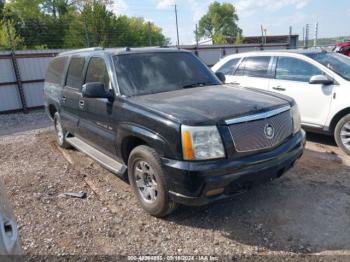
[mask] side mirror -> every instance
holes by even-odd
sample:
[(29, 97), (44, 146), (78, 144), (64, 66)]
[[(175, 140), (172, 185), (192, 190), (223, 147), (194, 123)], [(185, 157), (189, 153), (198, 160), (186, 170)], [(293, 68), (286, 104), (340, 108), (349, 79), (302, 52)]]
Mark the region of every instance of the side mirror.
[(102, 98), (111, 99), (112, 97), (111, 93), (105, 91), (104, 84), (99, 82), (93, 82), (91, 83), (87, 83), (83, 85), (82, 90), (82, 96), (85, 98)]
[(221, 72), (216, 72), (215, 74), (219, 79), (222, 83), (225, 83), (226, 79), (225, 75)]
[(309, 81), (309, 84), (314, 84), (329, 85), (334, 84), (334, 80), (331, 79), (324, 75), (314, 75), (316, 76), (312, 76)]

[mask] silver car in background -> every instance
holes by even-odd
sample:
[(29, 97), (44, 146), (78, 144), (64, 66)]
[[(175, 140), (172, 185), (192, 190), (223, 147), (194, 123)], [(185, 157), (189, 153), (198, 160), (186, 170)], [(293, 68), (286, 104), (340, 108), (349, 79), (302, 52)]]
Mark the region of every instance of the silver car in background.
[(21, 246), (20, 244), (18, 231), (12, 211), (10, 207), (6, 193), (2, 176), (0, 174), (0, 256), (5, 255), (18, 255), (22, 254)]

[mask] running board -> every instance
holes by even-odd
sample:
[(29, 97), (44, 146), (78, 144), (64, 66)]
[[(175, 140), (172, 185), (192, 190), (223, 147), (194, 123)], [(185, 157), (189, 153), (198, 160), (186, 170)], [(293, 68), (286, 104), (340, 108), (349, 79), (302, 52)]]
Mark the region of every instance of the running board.
[(70, 138), (66, 138), (66, 141), (74, 147), (83, 153), (87, 155), (96, 161), (104, 167), (116, 175), (124, 180), (127, 180), (126, 173), (127, 167), (119, 162), (110, 157), (103, 153), (102, 153), (96, 149), (80, 139), (76, 137), (68, 137)]

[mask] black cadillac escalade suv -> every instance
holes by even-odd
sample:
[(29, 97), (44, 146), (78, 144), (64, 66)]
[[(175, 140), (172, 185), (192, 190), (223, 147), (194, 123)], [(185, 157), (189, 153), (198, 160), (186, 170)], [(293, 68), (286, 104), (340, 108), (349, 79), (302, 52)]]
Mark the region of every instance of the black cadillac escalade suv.
[(301, 130), (299, 113), (294, 100), (284, 96), (222, 85), (223, 75), (215, 75), (192, 53), (176, 49), (161, 48), (113, 49), (94, 48), (63, 53), (52, 61), (48, 69), (45, 85), (46, 108), (50, 117), (54, 122), (58, 144), (64, 148), (72, 146), (87, 154), (113, 173), (130, 182), (141, 205), (151, 215), (159, 217), (169, 214), (178, 203), (188, 205), (201, 205), (231, 196), (247, 189), (254, 185), (277, 178), (290, 169), (303, 152), (305, 141), (305, 133)]

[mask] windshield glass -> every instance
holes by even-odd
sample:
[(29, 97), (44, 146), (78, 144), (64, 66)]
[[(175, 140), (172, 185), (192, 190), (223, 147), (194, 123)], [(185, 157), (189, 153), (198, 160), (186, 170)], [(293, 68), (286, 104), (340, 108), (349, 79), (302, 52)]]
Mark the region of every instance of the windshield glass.
[(348, 80), (350, 80), (350, 58), (347, 57), (343, 55), (335, 53), (316, 53), (312, 54), (307, 54), (307, 56), (313, 59), (327, 67), (344, 78)]
[(114, 57), (115, 64), (119, 87), (122, 94), (128, 96), (144, 95), (149, 94), (173, 91), (188, 88), (193, 88), (208, 85), (216, 85), (220, 83), (212, 72), (201, 62), (193, 54), (185, 52), (163, 52), (155, 53), (135, 53), (118, 55)]

